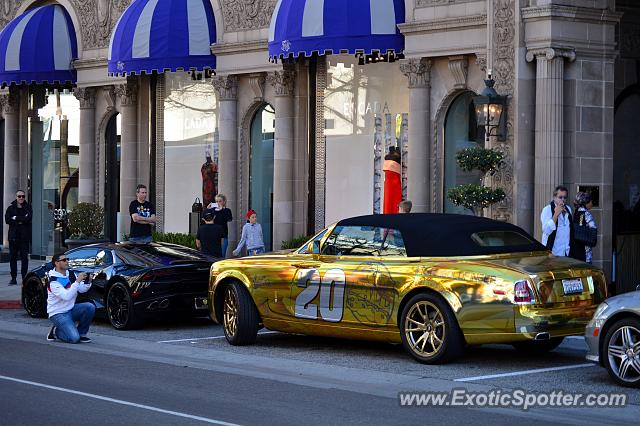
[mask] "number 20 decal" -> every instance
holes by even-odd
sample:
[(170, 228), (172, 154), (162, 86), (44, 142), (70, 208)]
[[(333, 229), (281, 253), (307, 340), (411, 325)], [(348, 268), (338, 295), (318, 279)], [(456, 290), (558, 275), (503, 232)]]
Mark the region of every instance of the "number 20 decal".
[(342, 320), (344, 309), (344, 299), (346, 279), (343, 269), (330, 269), (321, 277), (319, 271), (315, 269), (303, 269), (298, 272), (297, 281), (297, 287), (307, 287), (296, 297), (295, 304), (295, 317), (310, 319), (318, 319), (318, 308), (316, 304), (310, 304), (317, 296), (320, 292), (320, 305), (319, 309), (321, 319), (331, 322), (338, 322)]

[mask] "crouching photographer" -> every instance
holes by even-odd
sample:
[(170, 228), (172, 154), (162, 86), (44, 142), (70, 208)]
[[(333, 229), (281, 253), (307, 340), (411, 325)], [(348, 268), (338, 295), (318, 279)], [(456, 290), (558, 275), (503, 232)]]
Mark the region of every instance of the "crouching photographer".
[(92, 342), (87, 334), (95, 313), (95, 306), (90, 302), (75, 304), (78, 293), (86, 293), (91, 287), (90, 277), (84, 272), (79, 273), (77, 277), (68, 271), (68, 259), (65, 254), (55, 254), (52, 261), (55, 268), (48, 273), (48, 285), (47, 313), (53, 325), (48, 333), (47, 340), (52, 341), (59, 340), (67, 343)]

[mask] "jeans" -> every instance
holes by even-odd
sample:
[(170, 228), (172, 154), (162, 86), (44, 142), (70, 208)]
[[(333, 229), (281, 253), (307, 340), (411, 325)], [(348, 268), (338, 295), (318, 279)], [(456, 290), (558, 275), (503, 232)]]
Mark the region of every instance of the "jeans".
[[(55, 334), (57, 339), (67, 343), (78, 343), (81, 336), (86, 336), (95, 313), (95, 307), (92, 303), (86, 302), (77, 304), (69, 311), (55, 315), (49, 318), (56, 328)], [(75, 326), (75, 322), (79, 322), (78, 327)]]
[(29, 244), (27, 241), (15, 240), (9, 240), (10, 258), (10, 273), (13, 280), (15, 280), (17, 276), (17, 267), (18, 253), (20, 253), (21, 269), (21, 277), (24, 278), (28, 271), (28, 258)]
[(228, 241), (229, 241), (228, 238), (223, 238), (222, 241), (222, 257), (225, 258), (227, 257)]
[(259, 247), (257, 248), (248, 249), (247, 251), (248, 253), (248, 256), (253, 256), (265, 253), (265, 251), (264, 247)]
[(129, 242), (140, 243), (148, 243), (153, 242), (153, 237), (151, 236), (131, 237), (131, 235), (128, 239)]

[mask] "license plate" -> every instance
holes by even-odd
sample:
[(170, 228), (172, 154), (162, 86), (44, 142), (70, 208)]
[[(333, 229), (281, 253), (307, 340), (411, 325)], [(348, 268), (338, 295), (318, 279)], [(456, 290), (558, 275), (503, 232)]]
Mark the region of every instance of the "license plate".
[(208, 302), (207, 298), (197, 297), (199, 298), (195, 298), (194, 303), (196, 311), (197, 310), (207, 309), (208, 307)]
[(584, 291), (582, 280), (578, 278), (579, 279), (566, 279), (562, 280), (563, 288), (565, 296), (566, 295), (580, 294)]

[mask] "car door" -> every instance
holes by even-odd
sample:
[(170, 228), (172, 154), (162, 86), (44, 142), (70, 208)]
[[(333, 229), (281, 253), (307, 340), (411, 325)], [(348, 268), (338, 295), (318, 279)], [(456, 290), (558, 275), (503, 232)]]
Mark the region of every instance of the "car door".
[(295, 318), (314, 321), (320, 326), (330, 326), (341, 324), (354, 327), (367, 326), (383, 326), (389, 322), (396, 302), (397, 289), (393, 280), (387, 279), (392, 273), (386, 271), (384, 259), (391, 252), (385, 239), (387, 233), (384, 228), (365, 226), (337, 226), (323, 243), (318, 266), (304, 270), (300, 270), (292, 287), (291, 300)]

